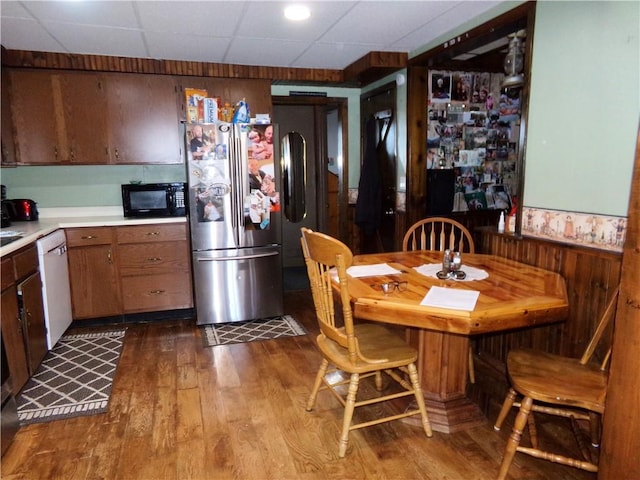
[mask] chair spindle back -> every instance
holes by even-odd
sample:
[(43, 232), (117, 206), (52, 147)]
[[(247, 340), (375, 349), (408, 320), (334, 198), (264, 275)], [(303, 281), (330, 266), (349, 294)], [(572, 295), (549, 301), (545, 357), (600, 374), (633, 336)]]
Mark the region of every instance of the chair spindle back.
[(442, 251), (448, 249), (465, 253), (475, 253), (475, 246), (472, 236), (466, 227), (458, 222), (444, 217), (430, 217), (417, 222), (410, 227), (403, 238), (403, 251), (419, 250)]

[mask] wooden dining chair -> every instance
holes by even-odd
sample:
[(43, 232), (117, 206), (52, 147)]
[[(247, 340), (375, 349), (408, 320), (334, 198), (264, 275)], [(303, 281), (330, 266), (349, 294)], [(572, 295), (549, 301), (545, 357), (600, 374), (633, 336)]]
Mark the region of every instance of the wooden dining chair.
[[(475, 247), (473, 237), (469, 231), (465, 226), (454, 220), (443, 217), (430, 217), (418, 221), (411, 226), (404, 235), (403, 242), (403, 251), (426, 250), (443, 252), (448, 249), (454, 251), (458, 251), (462, 253), (475, 253)], [(475, 371), (473, 357), (473, 350), (470, 345), (468, 356), (468, 373), (470, 382), (475, 384)]]
[[(323, 358), (305, 409), (310, 412), (314, 407), (319, 390), (329, 390), (345, 408), (339, 444), (339, 456), (344, 457), (347, 448), (349, 431), (415, 415), (420, 415), (423, 429), (428, 437), (432, 437), (432, 430), (427, 415), (416, 366), (418, 352), (382, 325), (371, 323), (354, 324), (348, 288), (349, 278), (345, 270), (352, 264), (353, 254), (345, 244), (327, 235), (302, 228), (301, 243), (306, 264), (320, 332), (317, 338), (317, 343)], [(351, 422), (356, 408), (399, 398), (413, 395), (418, 409), (411, 408), (402, 413), (357, 423)], [(373, 376), (378, 395), (360, 399), (358, 393), (360, 381)], [(332, 284), (332, 275), (336, 275), (339, 280), (339, 295), (342, 308), (342, 322), (336, 322), (336, 312)], [(382, 372), (402, 387), (387, 394), (382, 394)], [(349, 375), (348, 379), (335, 373), (340, 371)]]
[(411, 226), (404, 235), (403, 242), (403, 251), (423, 250), (438, 251), (443, 251), (447, 249), (458, 251), (462, 253), (475, 253), (475, 247), (472, 235), (465, 226), (454, 220), (443, 217), (430, 217), (418, 221)]
[[(592, 456), (579, 428), (578, 420), (589, 421), (591, 442), (594, 447), (599, 446), (600, 426), (600, 418), (604, 411), (608, 375), (606, 370), (611, 352), (609, 348), (600, 364), (590, 361), (607, 327), (615, 316), (619, 289), (618, 287), (609, 302), (581, 359), (564, 357), (530, 349), (520, 349), (509, 352), (507, 359), (507, 368), (511, 386), (493, 429), (500, 430), (503, 422), (512, 407), (520, 407), (507, 445), (498, 476), (499, 480), (505, 479), (516, 452), (521, 452), (539, 458), (597, 473), (597, 463)], [(537, 412), (569, 418), (583, 459), (569, 457), (540, 449), (533, 412)], [(531, 447), (520, 446), (520, 440), (526, 424), (528, 427)], [(520, 402), (515, 400), (521, 396)]]

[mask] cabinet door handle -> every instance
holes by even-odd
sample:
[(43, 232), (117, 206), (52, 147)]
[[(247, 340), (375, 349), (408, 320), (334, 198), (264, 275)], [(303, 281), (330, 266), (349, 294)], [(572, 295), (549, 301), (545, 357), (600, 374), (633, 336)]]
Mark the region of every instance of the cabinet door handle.
[(144, 235), (149, 236), (156, 236), (160, 235), (160, 232), (156, 231), (154, 232), (148, 232)]
[(146, 261), (153, 262), (157, 262), (162, 260), (161, 257), (151, 257), (146, 259), (148, 260)]
[(155, 290), (148, 292), (152, 295), (159, 295), (164, 293), (166, 291), (164, 290)]
[(112, 250), (110, 249), (108, 249), (107, 255), (108, 263), (111, 264), (113, 263), (112, 254)]

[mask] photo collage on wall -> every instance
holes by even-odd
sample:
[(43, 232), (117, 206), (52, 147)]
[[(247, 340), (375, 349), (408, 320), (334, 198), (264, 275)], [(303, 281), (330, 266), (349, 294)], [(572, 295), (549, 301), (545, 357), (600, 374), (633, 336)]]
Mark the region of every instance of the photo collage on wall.
[(480, 209), (501, 209), (509, 211), (515, 202), (517, 195), (516, 163), (518, 155), (518, 146), (520, 119), (520, 90), (504, 91), (500, 88), (505, 74), (447, 71), (429, 71), (428, 82), (429, 93), (428, 100), (427, 169), (454, 169), (456, 182), (453, 212)]

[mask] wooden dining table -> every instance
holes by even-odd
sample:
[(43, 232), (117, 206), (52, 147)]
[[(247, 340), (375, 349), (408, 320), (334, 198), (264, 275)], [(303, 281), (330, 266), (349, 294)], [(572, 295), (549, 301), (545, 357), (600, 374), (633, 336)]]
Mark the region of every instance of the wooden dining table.
[[(557, 273), (492, 255), (476, 254), (463, 254), (461, 270), (485, 271), (489, 276), (480, 280), (443, 280), (434, 275), (419, 273), (415, 267), (442, 263), (442, 252), (412, 251), (358, 255), (354, 257), (353, 266), (386, 264), (401, 273), (358, 277), (349, 277), (349, 290), (355, 317), (359, 319), (394, 324), (406, 327), (407, 340), (419, 350), (418, 367), (423, 393), (433, 429), (441, 432), (450, 433), (482, 424), (486, 419), (477, 405), (466, 397), (468, 370), (469, 336), (474, 335), (542, 325), (565, 320), (568, 312), (568, 300), (564, 279)], [(479, 293), (473, 310), (428, 306), (421, 303), (432, 287), (475, 291)], [(393, 289), (387, 294), (379, 286), (389, 282), (407, 282), (405, 290)]]

